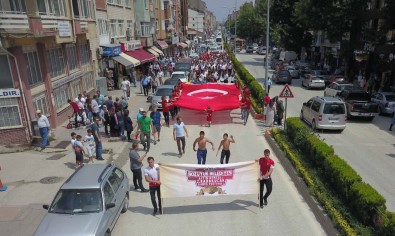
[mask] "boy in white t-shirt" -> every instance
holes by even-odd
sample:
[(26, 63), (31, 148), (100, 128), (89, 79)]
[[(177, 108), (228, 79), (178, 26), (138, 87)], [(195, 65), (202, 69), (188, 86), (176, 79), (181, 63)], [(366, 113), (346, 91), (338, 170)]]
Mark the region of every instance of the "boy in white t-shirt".
[(89, 158), (88, 163), (91, 162), (93, 163), (93, 154), (95, 151), (95, 145), (93, 133), (91, 129), (88, 129), (87, 131), (87, 135), (85, 136), (84, 141), (86, 144), (87, 153), (88, 157)]

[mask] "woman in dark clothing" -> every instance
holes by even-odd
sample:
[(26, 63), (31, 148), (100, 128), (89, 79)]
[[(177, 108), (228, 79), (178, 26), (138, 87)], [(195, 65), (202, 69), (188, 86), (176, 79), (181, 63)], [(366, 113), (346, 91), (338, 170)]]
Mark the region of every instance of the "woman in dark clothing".
[(130, 143), (132, 141), (131, 136), (131, 134), (133, 130), (133, 123), (130, 117), (129, 116), (129, 110), (125, 110), (124, 113), (124, 121), (125, 129), (127, 133), (127, 138)]
[(115, 108), (111, 108), (110, 112), (109, 113), (109, 120), (110, 132), (110, 136), (113, 137), (118, 137), (119, 135), (118, 128), (115, 127), (118, 126), (118, 121), (115, 112)]
[(125, 128), (124, 125), (124, 115), (122, 109), (122, 107), (118, 107), (116, 110), (116, 115), (118, 123), (118, 136), (119, 136), (123, 137), (124, 135)]

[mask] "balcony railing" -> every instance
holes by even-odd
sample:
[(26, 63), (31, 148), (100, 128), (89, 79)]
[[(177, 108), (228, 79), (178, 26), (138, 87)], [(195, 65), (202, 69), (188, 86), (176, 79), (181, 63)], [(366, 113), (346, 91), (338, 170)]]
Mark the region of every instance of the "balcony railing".
[(0, 11), (0, 29), (13, 30), (11, 29), (20, 30), (29, 30), (29, 26), (28, 17), (26, 12), (4, 11)]

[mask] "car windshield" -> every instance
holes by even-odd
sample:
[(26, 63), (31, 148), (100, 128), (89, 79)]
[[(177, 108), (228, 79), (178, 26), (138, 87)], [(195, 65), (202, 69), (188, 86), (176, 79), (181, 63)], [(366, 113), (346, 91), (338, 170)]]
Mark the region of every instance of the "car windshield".
[(351, 88), (354, 86), (351, 84), (341, 84), (340, 83), (339, 88), (341, 91), (347, 88)]
[(181, 74), (172, 74), (171, 79), (176, 79), (185, 78), (185, 75)]
[(164, 83), (164, 85), (177, 85), (179, 81), (179, 79), (167, 79)]
[(370, 101), (370, 95), (366, 92), (367, 93), (363, 92), (354, 92), (356, 93), (351, 93), (348, 95), (348, 99), (351, 100)]
[(176, 63), (175, 66), (175, 71), (179, 71), (182, 70), (180, 71), (189, 70), (191, 69), (191, 64), (189, 63)]
[(315, 75), (321, 75), (321, 71), (314, 70), (310, 72), (312, 73), (310, 74)]
[(68, 190), (60, 190), (57, 194), (49, 210), (50, 213), (63, 214), (73, 214), (90, 213), (94, 213), (101, 212), (103, 209), (102, 198), (100, 189), (86, 189), (82, 190), (78, 189), (76, 190), (72, 190), (66, 189)]
[(172, 94), (173, 90), (174, 89), (168, 88), (160, 88), (156, 91), (155, 96), (170, 96)]
[(387, 101), (390, 102), (394, 102), (395, 100), (395, 94), (387, 94), (389, 95), (385, 95)]
[(280, 70), (279, 72), (278, 70), (278, 75), (283, 76), (288, 76), (289, 74), (290, 73), (286, 70)]
[(328, 103), (327, 105), (326, 103), (323, 112), (325, 114), (345, 114), (345, 108), (344, 104), (340, 103)]
[(313, 75), (312, 80), (323, 80), (323, 77), (318, 76), (314, 76)]

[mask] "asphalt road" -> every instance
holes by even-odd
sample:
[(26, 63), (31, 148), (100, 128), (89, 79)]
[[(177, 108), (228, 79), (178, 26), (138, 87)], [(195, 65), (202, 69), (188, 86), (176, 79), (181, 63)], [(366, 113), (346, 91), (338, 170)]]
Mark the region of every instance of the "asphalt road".
[[(395, 212), (395, 180), (394, 176), (395, 164), (395, 144), (394, 131), (388, 131), (391, 118), (383, 116), (378, 116), (371, 122), (356, 120), (348, 120), (346, 129), (341, 134), (333, 132), (320, 131), (319, 135), (326, 142), (334, 147), (336, 153), (350, 164), (364, 180), (375, 188), (387, 201), (386, 205), (390, 211)], [(314, 96), (323, 96), (323, 90), (308, 90), (301, 87), (301, 80), (295, 79), (290, 87), (295, 97), (288, 100), (288, 106), (287, 113), (288, 117), (299, 117), (302, 103), (307, 101)], [(253, 76), (255, 76), (260, 82), (264, 82), (265, 72), (263, 60), (264, 56), (255, 54), (238, 53), (237, 57)], [(270, 92), (271, 97), (279, 95), (284, 85), (280, 85), (272, 84)], [(272, 70), (269, 70), (269, 75), (271, 75)]]

